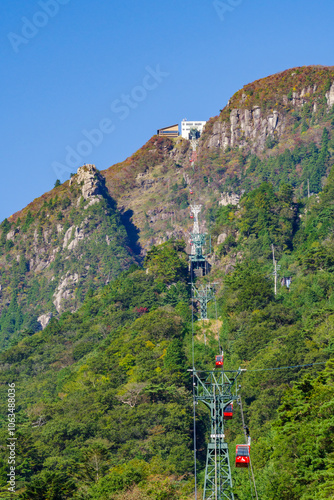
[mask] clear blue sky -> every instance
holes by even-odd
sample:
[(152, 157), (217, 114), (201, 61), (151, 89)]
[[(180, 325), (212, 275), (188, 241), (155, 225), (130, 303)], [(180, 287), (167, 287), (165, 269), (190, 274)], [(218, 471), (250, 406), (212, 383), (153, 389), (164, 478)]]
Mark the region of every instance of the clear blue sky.
[(112, 0), (106, 1), (80, 0), (3, 0), (0, 5), (0, 56), (1, 72), (0, 87), (2, 119), (0, 125), (1, 150), (0, 220), (4, 219), (53, 187), (58, 176), (63, 181), (83, 163), (94, 163), (101, 170), (126, 158), (140, 147), (161, 127), (179, 123), (183, 118), (205, 120), (219, 113), (233, 93), (247, 83), (291, 67), (312, 64), (334, 65), (333, 34), (334, 0), (318, 2), (307, 0), (170, 0), (163, 2), (148, 0)]

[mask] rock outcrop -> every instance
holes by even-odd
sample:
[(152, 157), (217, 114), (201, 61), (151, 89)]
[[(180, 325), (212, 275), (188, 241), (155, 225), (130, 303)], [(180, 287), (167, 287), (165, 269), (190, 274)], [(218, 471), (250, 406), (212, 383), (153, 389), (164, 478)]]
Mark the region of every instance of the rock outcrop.
[(90, 200), (95, 197), (96, 203), (100, 197), (102, 193), (101, 187), (101, 182), (98, 174), (98, 170), (96, 169), (95, 165), (91, 164), (86, 164), (83, 166), (78, 168), (77, 174), (71, 179), (70, 184), (72, 184), (74, 178), (81, 187), (82, 189), (82, 195), (85, 200)]
[[(78, 244), (79, 242), (85, 238), (85, 234), (82, 228), (71, 226), (66, 232), (64, 238), (63, 245), (63, 249), (73, 250)], [(73, 235), (73, 240), (72, 238)]]
[(226, 239), (228, 235), (226, 234), (228, 233), (222, 233), (218, 235), (217, 242), (218, 245), (224, 243), (224, 242)]
[(241, 196), (235, 193), (232, 193), (225, 192), (221, 193), (221, 198), (219, 201), (219, 205), (225, 206), (232, 205), (237, 206), (239, 203)]
[(6, 237), (7, 241), (9, 240), (13, 240), (15, 235), (17, 231), (18, 230), (12, 230), (10, 231), (9, 231)]
[(283, 116), (276, 110), (263, 117), (260, 107), (256, 106), (252, 110), (246, 109), (232, 109), (230, 116), (229, 123), (218, 121), (214, 122), (212, 134), (206, 144), (208, 148), (219, 147), (224, 149), (235, 146), (244, 147), (249, 139), (253, 142), (251, 145), (253, 150), (264, 150), (266, 139), (269, 135), (276, 133), (279, 138), (284, 129), (285, 124)]
[[(271, 110), (261, 105), (250, 105), (248, 97), (245, 93), (233, 98), (224, 109), (224, 113), (213, 124), (211, 133), (206, 139), (202, 147), (209, 148), (220, 148), (224, 150), (228, 147), (242, 147), (249, 146), (252, 153), (257, 153), (263, 151), (266, 146), (266, 139), (270, 136), (274, 136), (277, 141), (281, 140), (287, 124), (286, 119), (286, 108), (288, 107), (292, 111), (302, 107), (307, 103), (311, 105), (314, 114), (317, 112), (318, 106), (321, 102), (324, 94), (319, 94), (319, 89), (317, 84), (303, 87), (300, 91), (293, 86), (288, 94), (276, 93), (273, 88), (273, 95), (276, 101), (272, 106)], [(329, 91), (325, 92), (328, 108), (331, 108), (334, 104), (334, 81)], [(292, 73), (291, 76), (297, 75)]]
[[(54, 294), (54, 298), (53, 303), (58, 313), (62, 312), (64, 308), (64, 303), (68, 300), (73, 298), (74, 290), (73, 292), (74, 287), (78, 282), (79, 276), (76, 272), (72, 275), (68, 274), (60, 280), (58, 287)], [(73, 310), (73, 308), (70, 309)]]
[(330, 109), (334, 104), (334, 81), (329, 91), (329, 92), (326, 93), (326, 97), (328, 106)]
[(41, 325), (42, 329), (44, 330), (50, 321), (52, 317), (52, 315), (51, 313), (47, 313), (38, 317), (37, 320)]

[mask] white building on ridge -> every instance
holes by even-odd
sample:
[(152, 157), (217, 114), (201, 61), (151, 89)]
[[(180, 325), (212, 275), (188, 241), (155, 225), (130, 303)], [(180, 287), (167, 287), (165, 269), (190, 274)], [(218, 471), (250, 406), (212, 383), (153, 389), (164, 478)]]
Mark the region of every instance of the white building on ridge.
[(202, 134), (206, 121), (189, 121), (185, 119), (181, 121), (181, 133), (182, 137), (188, 140), (189, 140), (189, 134), (191, 129), (196, 129), (198, 132), (198, 137)]

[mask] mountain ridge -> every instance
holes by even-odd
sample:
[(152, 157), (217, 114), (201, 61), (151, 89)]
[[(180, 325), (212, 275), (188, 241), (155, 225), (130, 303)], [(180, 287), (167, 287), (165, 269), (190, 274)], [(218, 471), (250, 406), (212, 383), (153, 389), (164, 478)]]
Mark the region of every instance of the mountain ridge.
[[(229, 203), (239, 203), (240, 197), (265, 181), (271, 182), (278, 191), (281, 184), (290, 183), (294, 189), (296, 200), (307, 196), (307, 190), (316, 194), (320, 191), (334, 161), (334, 138), (332, 132), (334, 121), (334, 72), (334, 67), (313, 66), (290, 69), (246, 85), (235, 93), (220, 114), (208, 121), (203, 133), (195, 145), (180, 137), (173, 139), (154, 136), (136, 152), (125, 160), (101, 172), (89, 165), (81, 167), (71, 179), (38, 198), (3, 222), (1, 226), (2, 255), (0, 259), (2, 287), (0, 298), (0, 309), (2, 314), (14, 300), (12, 308), (17, 309), (16, 300), (23, 304), (27, 296), (19, 293), (18, 286), (26, 290), (23, 280), (43, 282), (44, 296), (36, 310), (35, 318), (31, 324), (37, 329), (36, 320), (41, 316), (59, 313), (72, 303), (72, 309), (78, 306), (90, 287), (95, 288), (108, 280), (116, 272), (142, 259), (150, 248), (173, 238), (184, 238), (188, 246), (192, 223), (189, 217), (191, 203), (201, 204), (200, 225), (202, 232), (210, 231), (218, 208)], [(80, 273), (75, 270), (70, 259), (89, 239), (93, 249), (95, 235), (111, 252), (112, 235), (106, 234), (108, 225), (106, 211), (111, 210), (115, 232), (123, 234), (119, 248), (111, 258), (115, 269), (100, 255), (94, 268), (98, 273), (98, 279), (86, 269), (90, 267), (89, 251), (81, 258)], [(18, 292), (15, 300), (8, 278), (15, 260), (22, 269), (14, 288)], [(226, 237), (226, 231), (212, 234), (215, 252)], [(90, 211), (95, 212), (90, 221), (86, 216)], [(108, 210), (102, 208), (101, 202), (108, 204)]]

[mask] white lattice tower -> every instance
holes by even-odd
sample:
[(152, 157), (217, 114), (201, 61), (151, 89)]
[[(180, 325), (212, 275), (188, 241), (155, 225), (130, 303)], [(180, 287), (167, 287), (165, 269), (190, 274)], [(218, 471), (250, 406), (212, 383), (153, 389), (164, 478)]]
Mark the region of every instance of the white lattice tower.
[(193, 151), (196, 151), (197, 147), (199, 142), (198, 139), (191, 139), (191, 146)]
[(190, 207), (194, 217), (193, 232), (193, 234), (199, 234), (199, 227), (198, 214), (200, 213), (202, 205), (190, 205)]

